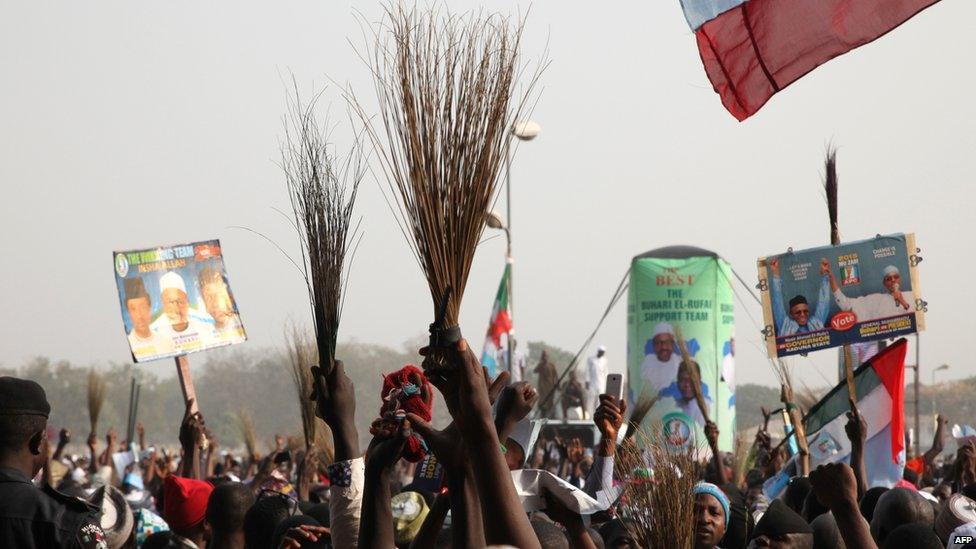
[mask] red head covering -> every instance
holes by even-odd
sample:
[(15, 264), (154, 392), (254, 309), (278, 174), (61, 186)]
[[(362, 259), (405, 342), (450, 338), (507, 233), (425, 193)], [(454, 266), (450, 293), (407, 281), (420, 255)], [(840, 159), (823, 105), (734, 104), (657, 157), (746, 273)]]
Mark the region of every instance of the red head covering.
[(205, 517), (209, 497), (214, 487), (208, 482), (168, 475), (164, 480), (164, 502), (163, 517), (173, 531), (187, 530), (202, 521)]
[[(433, 395), (432, 386), (427, 380), (422, 370), (415, 366), (408, 364), (403, 368), (384, 377), (383, 387), (381, 393), (383, 401), (380, 412), (380, 422), (387, 422), (398, 421), (408, 413), (412, 413), (429, 422), (432, 416)], [(427, 452), (426, 447), (419, 435), (415, 433), (407, 441), (403, 456), (408, 461), (416, 463), (423, 459)], [(371, 428), (371, 432), (376, 435), (375, 428)]]

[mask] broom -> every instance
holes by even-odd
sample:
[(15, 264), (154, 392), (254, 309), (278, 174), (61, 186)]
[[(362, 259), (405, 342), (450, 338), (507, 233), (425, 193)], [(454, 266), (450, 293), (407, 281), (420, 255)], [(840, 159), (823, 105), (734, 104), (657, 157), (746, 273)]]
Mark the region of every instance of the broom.
[(627, 483), (624, 492), (626, 504), (620, 506), (621, 512), (629, 512), (633, 521), (632, 534), (640, 547), (665, 547), (681, 549), (691, 549), (694, 545), (695, 519), (693, 489), (701, 475), (701, 467), (697, 460), (696, 449), (691, 445), (682, 447), (669, 444), (660, 429), (656, 429), (649, 437), (641, 432), (643, 451), (636, 445), (628, 445), (624, 451), (623, 460), (632, 463), (643, 463), (649, 458), (652, 472), (649, 477), (636, 470)]
[(308, 365), (317, 363), (316, 346), (310, 341), (308, 336), (295, 327), (292, 327), (287, 344), (289, 363), (300, 412), (304, 441), (304, 448), (307, 453), (313, 446), (316, 439), (317, 420), (315, 412), (316, 401), (307, 397), (313, 393), (313, 377)]
[(241, 408), (236, 413), (238, 425), (248, 455), (248, 459), (252, 459), (256, 454), (257, 443), (253, 421), (251, 416), (245, 409)]
[(632, 412), (627, 424), (627, 428), (625, 436), (625, 440), (634, 437), (637, 433), (644, 419), (656, 403), (659, 397), (658, 395), (652, 395), (648, 387), (649, 386), (645, 386), (642, 391)]
[(106, 383), (102, 376), (93, 369), (89, 371), (87, 390), (87, 400), (90, 423), (90, 434), (95, 435), (100, 413), (106, 397)]
[(375, 123), (357, 98), (350, 100), (376, 150), (392, 201), (383, 190), (393, 214), (427, 280), (436, 316), (429, 329), (432, 348), (449, 348), (461, 338), (458, 321), (461, 302), (475, 252), (490, 209), (497, 195), (497, 180), (507, 151), (512, 123), (526, 111), (526, 100), (538, 76), (538, 71), (520, 92), (515, 88), (523, 70), (519, 67), (522, 25), (499, 15), (469, 14), (458, 16), (446, 11), (387, 5), (384, 21), (376, 28), (372, 50), (368, 58), (380, 110)]
[[(303, 101), (295, 83), (294, 96), (289, 98), (284, 123), (285, 136), (281, 146), (281, 167), (284, 172), (299, 240), (302, 263), (300, 267), (305, 281), (314, 322), (317, 354), (322, 361), (323, 371), (328, 372), (334, 363), (337, 337), (345, 287), (348, 282), (347, 255), (354, 255), (359, 225), (352, 226), (352, 213), (359, 185), (365, 173), (361, 142), (358, 138), (354, 140), (350, 153), (342, 160), (332, 151), (328, 139), (327, 121), (319, 122), (316, 115), (317, 94), (308, 102)], [(305, 368), (319, 362), (301, 364)]]
[[(839, 189), (836, 165), (836, 148), (829, 145), (826, 152), (824, 186), (828, 212), (831, 245), (836, 246), (841, 244), (838, 221), (838, 203)], [(853, 371), (853, 361), (850, 345), (844, 345), (842, 349), (844, 361), (844, 370), (851, 410), (856, 412), (856, 394)]]

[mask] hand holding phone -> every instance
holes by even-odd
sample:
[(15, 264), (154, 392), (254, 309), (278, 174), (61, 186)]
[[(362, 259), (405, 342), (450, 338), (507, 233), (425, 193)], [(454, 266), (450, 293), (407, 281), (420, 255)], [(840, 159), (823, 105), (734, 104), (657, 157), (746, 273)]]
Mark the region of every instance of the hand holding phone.
[(614, 374), (612, 373), (607, 375), (606, 382), (606, 387), (605, 394), (612, 396), (619, 402), (623, 399), (623, 381), (622, 374)]

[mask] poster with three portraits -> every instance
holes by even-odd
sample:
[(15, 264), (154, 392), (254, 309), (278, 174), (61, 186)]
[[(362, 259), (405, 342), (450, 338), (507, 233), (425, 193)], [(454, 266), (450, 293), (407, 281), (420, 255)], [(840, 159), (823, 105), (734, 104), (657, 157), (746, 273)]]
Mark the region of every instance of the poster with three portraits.
[(926, 303), (922, 298), (917, 266), (919, 259), (914, 234), (894, 234), (833, 246), (827, 246), (763, 257), (758, 260), (759, 285), (762, 295), (765, 343), (770, 358), (790, 356), (829, 348), (897, 337), (923, 330)]
[(113, 260), (124, 327), (134, 362), (144, 362), (242, 342), (247, 339), (228, 280), (219, 240), (212, 240), (156, 248), (113, 252)]

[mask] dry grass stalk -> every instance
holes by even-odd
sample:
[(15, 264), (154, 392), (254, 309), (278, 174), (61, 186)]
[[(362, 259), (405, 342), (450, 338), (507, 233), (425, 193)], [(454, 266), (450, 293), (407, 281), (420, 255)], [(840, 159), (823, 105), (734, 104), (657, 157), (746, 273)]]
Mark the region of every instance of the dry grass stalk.
[[(302, 100), (296, 84), (294, 96), (289, 99), (285, 123), (285, 136), (281, 146), (281, 166), (284, 171), (299, 239), (302, 262), (300, 267), (305, 279), (314, 322), (318, 355), (323, 358), (323, 367), (331, 368), (335, 359), (335, 350), (345, 287), (348, 282), (347, 257), (353, 258), (359, 226), (352, 226), (352, 213), (359, 185), (366, 171), (360, 139), (354, 140), (350, 153), (342, 160), (331, 149), (326, 120), (319, 121), (316, 113), (317, 93), (307, 103)], [(315, 362), (303, 365), (307, 369)]]
[(318, 363), (317, 348), (312, 342), (310, 337), (299, 329), (293, 326), (287, 338), (287, 349), (290, 368), (294, 384), (301, 417), (305, 450), (312, 448), (316, 440), (316, 433), (318, 425), (315, 410), (316, 402), (308, 397), (313, 393), (314, 385), (310, 365)]
[(625, 439), (630, 439), (637, 433), (644, 419), (656, 403), (659, 397), (657, 394), (652, 395), (649, 389), (649, 386), (645, 385), (635, 405), (628, 421)]
[(457, 327), (460, 306), (476, 247), (480, 240), (487, 215), (497, 196), (497, 183), (511, 137), (510, 130), (514, 121), (526, 112), (527, 99), (539, 73), (533, 74), (525, 88), (517, 89), (521, 75), (520, 50), (523, 25), (500, 15), (471, 14), (455, 15), (446, 10), (409, 8), (401, 4), (387, 6), (384, 21), (374, 28), (374, 40), (367, 58), (372, 72), (379, 111), (375, 122), (357, 98), (350, 99), (375, 147), (392, 201), (386, 196), (397, 221), (428, 282), (436, 314), (431, 336)]
[(87, 400), (90, 423), (90, 433), (96, 433), (97, 424), (106, 396), (107, 387), (104, 378), (93, 369), (89, 372), (87, 390)]
[(702, 469), (698, 450), (692, 446), (678, 447), (670, 445), (659, 428), (649, 435), (639, 431), (641, 443), (621, 448), (620, 458), (630, 463), (648, 463), (651, 472), (648, 477), (645, 467), (634, 467), (628, 477), (625, 490), (626, 503), (620, 509), (629, 513), (633, 523), (633, 534), (640, 547), (664, 547), (682, 549), (691, 549), (694, 545), (694, 533), (695, 525), (693, 488), (700, 478)]
[(740, 488), (745, 488), (746, 473), (750, 467), (753, 456), (751, 451), (753, 446), (745, 433), (739, 433), (735, 440), (733, 459), (733, 476), (732, 480), (735, 485)]
[(249, 458), (255, 456), (257, 451), (257, 440), (253, 420), (249, 412), (241, 407), (236, 413), (238, 425)]

